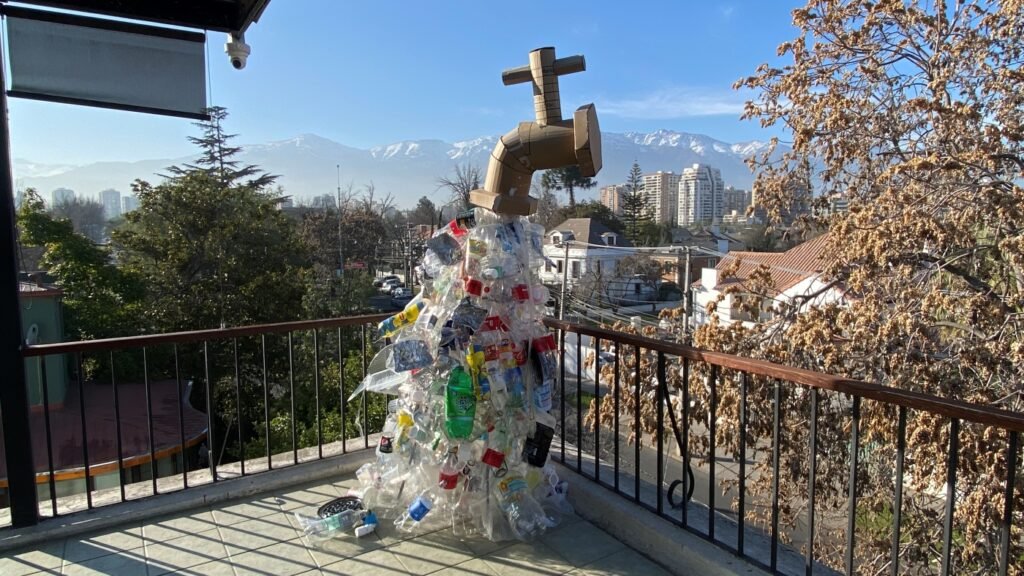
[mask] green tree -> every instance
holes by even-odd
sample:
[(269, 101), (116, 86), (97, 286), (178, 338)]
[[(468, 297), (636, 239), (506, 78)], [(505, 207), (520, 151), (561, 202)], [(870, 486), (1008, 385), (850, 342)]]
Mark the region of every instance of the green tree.
[(626, 189), (622, 195), (620, 202), (621, 204), (622, 218), (627, 227), (627, 237), (635, 243), (639, 243), (641, 227), (648, 219), (646, 215), (646, 204), (643, 193), (642, 171), (638, 163), (634, 162), (628, 175)]
[(75, 232), (85, 236), (94, 242), (103, 242), (107, 232), (103, 204), (94, 200), (76, 197), (61, 202), (51, 207), (50, 212), (54, 219), (66, 219), (72, 223)]
[(139, 209), (127, 214), (124, 227), (114, 232), (113, 240), (127, 269), (143, 278), (148, 288), (145, 315), (156, 330), (185, 330), (289, 320), (297, 317), (302, 293), (302, 281), (298, 271), (304, 257), (293, 222), (279, 211), (275, 197), (246, 185), (225, 186), (206, 171), (197, 170), (155, 187), (139, 180), (132, 186), (140, 201)]
[(197, 137), (189, 136), (188, 140), (200, 148), (201, 152), (196, 164), (187, 164), (169, 167), (168, 171), (173, 179), (185, 177), (197, 171), (205, 173), (223, 186), (228, 187), (243, 184), (255, 189), (262, 189), (271, 185), (278, 177), (268, 174), (255, 165), (244, 164), (235, 158), (241, 151), (242, 147), (229, 145), (237, 134), (227, 134), (222, 127), (228, 116), (226, 108), (217, 106), (205, 109), (210, 119), (193, 124), (201, 130), (202, 135)]
[(588, 189), (592, 188), (596, 185), (596, 181), (589, 177), (582, 176), (580, 172), (579, 166), (575, 165), (548, 170), (543, 173), (541, 181), (542, 187), (547, 189), (565, 191), (569, 199), (569, 207), (572, 208), (576, 207), (575, 189)]
[(414, 225), (437, 225), (438, 211), (434, 203), (427, 196), (422, 196), (418, 201), (416, 207), (408, 214), (408, 223)]
[(189, 139), (202, 150), (197, 164), (169, 167), (170, 179), (157, 186), (137, 180), (132, 187), (139, 200), (139, 208), (125, 216), (125, 224), (112, 235), (126, 269), (143, 278), (147, 287), (146, 321), (156, 330), (185, 330), (293, 319), (299, 314), (303, 282), (298, 269), (306, 261), (293, 222), (277, 209), (282, 191), (268, 189), (276, 177), (236, 159), (242, 148), (228, 144), (235, 136), (223, 131), (227, 110), (217, 107), (208, 110), (211, 119), (196, 124), (203, 135)]
[(54, 218), (45, 211), (44, 203), (34, 190), (28, 189), (16, 215), (21, 242), (30, 246), (41, 246), (46, 248), (40, 263), (56, 280), (63, 292), (62, 300), (66, 335), (71, 339), (90, 339), (132, 335), (138, 332), (142, 293), (142, 286), (138, 277), (113, 265), (108, 250), (95, 244), (93, 240), (75, 231), (70, 220)]
[(579, 203), (575, 207), (567, 206), (560, 208), (557, 212), (557, 216), (554, 224), (556, 225), (570, 218), (592, 218), (597, 220), (612, 231), (621, 234), (625, 231), (625, 227), (622, 221), (607, 207), (595, 200), (590, 200)]

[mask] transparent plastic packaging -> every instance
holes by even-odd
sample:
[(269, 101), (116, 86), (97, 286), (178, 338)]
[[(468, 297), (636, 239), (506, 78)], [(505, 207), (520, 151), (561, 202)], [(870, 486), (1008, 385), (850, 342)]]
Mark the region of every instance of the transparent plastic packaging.
[[(536, 275), (542, 264), (543, 228), (522, 218), (499, 216), (481, 208), (459, 214), (429, 240), (418, 268), (425, 278), (421, 292), (405, 309), (379, 324), (377, 345), (382, 347), (367, 366), (367, 375), (349, 398), (356, 399), (363, 391), (396, 395), (389, 403), (374, 460), (357, 470), (358, 490), (366, 507), (406, 532), (448, 526), (459, 538), (532, 539), (555, 524), (571, 508), (565, 499), (566, 487), (547, 462), (555, 420), (549, 413), (557, 398), (558, 351), (542, 320), (549, 294)], [(365, 520), (344, 534), (369, 531)]]

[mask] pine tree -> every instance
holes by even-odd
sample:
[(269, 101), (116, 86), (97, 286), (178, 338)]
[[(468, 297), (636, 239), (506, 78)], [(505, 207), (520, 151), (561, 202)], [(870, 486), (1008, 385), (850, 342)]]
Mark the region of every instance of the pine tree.
[(646, 205), (643, 193), (642, 171), (638, 163), (634, 162), (627, 178), (626, 189), (621, 200), (623, 219), (627, 225), (627, 234), (631, 241), (636, 243), (640, 235), (641, 228), (646, 221)]
[(200, 148), (201, 152), (196, 164), (185, 164), (181, 166), (168, 167), (172, 179), (178, 179), (197, 171), (205, 173), (225, 187), (243, 185), (256, 189), (261, 189), (269, 186), (277, 179), (276, 175), (268, 174), (255, 165), (241, 163), (235, 158), (243, 148), (228, 143), (238, 135), (225, 133), (223, 123), (229, 115), (226, 108), (216, 106), (204, 110), (209, 116), (208, 120), (194, 123), (201, 131), (202, 135), (198, 137), (189, 136), (188, 140)]
[(573, 165), (569, 166), (545, 171), (542, 177), (541, 184), (543, 188), (554, 190), (564, 190), (569, 195), (569, 208), (575, 208), (576, 204), (574, 191), (577, 189), (589, 189), (594, 187), (597, 183), (592, 178), (582, 176), (578, 165)]

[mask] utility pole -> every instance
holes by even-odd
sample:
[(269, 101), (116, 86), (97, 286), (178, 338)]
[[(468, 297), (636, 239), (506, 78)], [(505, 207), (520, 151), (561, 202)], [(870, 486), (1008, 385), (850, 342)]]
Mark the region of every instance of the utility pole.
[(412, 254), (412, 238), (413, 227), (407, 223), (406, 265), (406, 283), (411, 292), (413, 285), (413, 280), (412, 273), (413, 275)]
[(561, 295), (559, 303), (559, 320), (563, 320), (564, 316), (565, 302), (567, 294), (567, 281), (569, 265), (569, 249), (571, 241), (563, 240), (563, 245), (565, 250), (563, 264), (563, 274), (561, 291)]
[(345, 275), (345, 253), (341, 246), (341, 164), (335, 164), (334, 166), (338, 172), (338, 276), (340, 277)]
[(684, 278), (684, 301), (685, 305), (684, 326), (684, 337), (686, 342), (689, 343), (691, 326), (691, 319), (693, 304), (691, 289), (691, 253), (690, 246), (685, 246), (685, 253), (686, 256)]

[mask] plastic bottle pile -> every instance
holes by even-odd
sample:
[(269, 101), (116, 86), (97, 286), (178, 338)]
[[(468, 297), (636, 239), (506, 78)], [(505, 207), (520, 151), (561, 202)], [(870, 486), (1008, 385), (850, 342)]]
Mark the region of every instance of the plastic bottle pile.
[(459, 538), (484, 537), (494, 540), (532, 539), (557, 523), (561, 514), (571, 510), (565, 500), (566, 482), (559, 481), (547, 458), (556, 422), (551, 412), (557, 367), (555, 339), (541, 323), (548, 294), (534, 274), (542, 255), (543, 228), (520, 217), (504, 217), (480, 208), (463, 214), (432, 236), (419, 269), (424, 287), (402, 312), (379, 324), (379, 336), (389, 343), (372, 359), (367, 376), (352, 397), (365, 390), (398, 396), (389, 402), (387, 418), (374, 461), (357, 471), (364, 506), (382, 519), (392, 519), (404, 531), (449, 525)]

